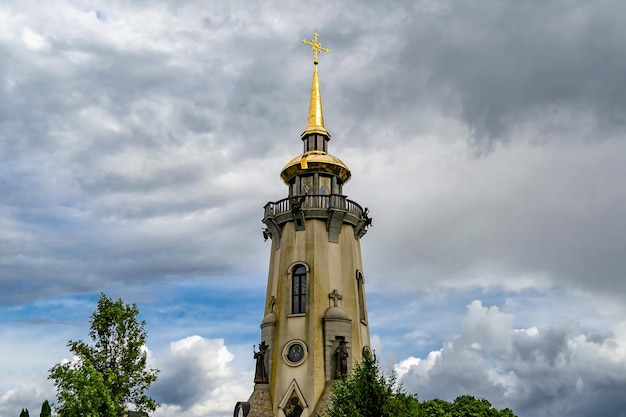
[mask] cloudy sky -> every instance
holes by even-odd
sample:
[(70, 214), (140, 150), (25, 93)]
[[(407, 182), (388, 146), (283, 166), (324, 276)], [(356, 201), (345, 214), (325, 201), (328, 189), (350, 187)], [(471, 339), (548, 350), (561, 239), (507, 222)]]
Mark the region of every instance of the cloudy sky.
[(262, 206), (288, 195), (278, 175), (284, 164), (302, 151), (299, 135), (305, 127), (312, 68), (312, 54), (300, 41), (316, 32), (331, 54), (321, 56), (319, 67), (330, 150), (350, 167), (354, 176), (343, 192), (370, 210), (374, 226), (362, 241), (372, 341), (384, 368), (401, 374), (406, 388), (424, 398), (453, 399), (462, 393), (486, 398), (498, 408), (510, 407), (521, 417), (626, 416), (626, 186), (626, 31), (624, 2), (608, 0), (500, 1), (280, 1), (8, 0), (0, 3), (0, 416), (17, 416), (23, 406), (36, 415), (43, 400), (54, 401), (54, 389), (46, 378), (48, 369), (69, 356), (66, 341), (87, 338), (89, 318), (100, 292), (137, 304), (146, 323), (151, 363), (162, 371), (150, 394), (164, 405), (154, 416), (230, 417), (235, 402), (247, 399), (253, 387), (252, 345), (259, 341), (270, 245), (262, 239)]

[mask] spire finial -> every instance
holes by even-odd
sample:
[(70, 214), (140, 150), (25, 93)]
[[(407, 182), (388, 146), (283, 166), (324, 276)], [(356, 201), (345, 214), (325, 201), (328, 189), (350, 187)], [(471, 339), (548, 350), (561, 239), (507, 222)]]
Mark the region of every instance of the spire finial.
[(305, 39), (303, 40), (303, 44), (310, 45), (314, 53), (314, 64), (315, 64), (312, 83), (307, 127), (301, 136), (303, 137), (311, 133), (320, 133), (330, 137), (324, 126), (324, 120), (323, 115), (321, 94), (317, 68), (318, 60), (318, 53), (323, 51), (324, 52), (329, 53), (328, 48), (322, 48), (321, 44), (318, 40), (318, 33), (313, 33), (313, 40), (310, 42)]
[(313, 61), (315, 65), (317, 65), (319, 61), (318, 60), (318, 53), (323, 51), (324, 52), (329, 53), (329, 49), (328, 48), (324, 48), (322, 47), (320, 42), (318, 42), (318, 33), (314, 33), (313, 35), (313, 39), (312, 41), (308, 41), (305, 39), (302, 40), (302, 43), (306, 45), (310, 45), (311, 49), (314, 53), (314, 59)]

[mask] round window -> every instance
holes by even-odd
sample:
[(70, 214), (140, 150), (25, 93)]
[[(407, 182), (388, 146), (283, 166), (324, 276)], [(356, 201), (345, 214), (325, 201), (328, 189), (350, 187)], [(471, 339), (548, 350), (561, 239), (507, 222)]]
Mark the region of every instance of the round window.
[(283, 350), (283, 357), (287, 364), (291, 366), (296, 366), (302, 363), (305, 359), (308, 353), (306, 346), (303, 341), (297, 340), (292, 340), (286, 344)]

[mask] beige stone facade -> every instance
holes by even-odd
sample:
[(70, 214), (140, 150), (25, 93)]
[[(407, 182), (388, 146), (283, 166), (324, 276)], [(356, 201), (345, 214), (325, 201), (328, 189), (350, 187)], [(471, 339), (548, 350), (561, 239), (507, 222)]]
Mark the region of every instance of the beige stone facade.
[[(296, 231), (293, 222), (286, 222), (283, 227), (280, 248), (272, 245), (267, 289), (265, 318), (262, 324), (262, 341), (270, 346), (268, 354), (269, 383), (275, 417), (284, 415), (280, 405), (296, 391), (303, 409), (302, 417), (311, 415), (328, 384), (333, 380), (338, 372), (336, 354), (340, 341), (344, 341), (347, 351), (347, 368), (351, 369), (353, 362), (359, 359), (363, 346), (369, 346), (369, 335), (368, 322), (359, 318), (368, 316), (358, 310), (366, 305), (359, 302), (363, 290), (361, 253), (359, 240), (355, 235), (353, 226), (344, 224), (341, 229), (338, 243), (329, 242), (325, 222), (319, 219), (305, 220), (304, 230)], [(304, 265), (307, 270), (307, 289), (306, 312), (302, 314), (292, 314), (292, 272), (295, 265)], [(304, 361), (293, 363), (287, 356), (286, 347), (295, 340), (305, 348)]]

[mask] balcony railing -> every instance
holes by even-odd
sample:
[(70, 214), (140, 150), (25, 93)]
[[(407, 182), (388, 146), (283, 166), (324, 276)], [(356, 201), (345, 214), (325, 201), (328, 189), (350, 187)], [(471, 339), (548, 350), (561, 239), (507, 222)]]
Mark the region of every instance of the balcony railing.
[(265, 205), (265, 217), (271, 216), (275, 216), (292, 211), (295, 205), (300, 204), (300, 209), (304, 210), (311, 209), (336, 209), (345, 210), (360, 219), (363, 215), (363, 208), (357, 203), (348, 199), (342, 195), (332, 194), (330, 195), (309, 195), (297, 196), (293, 198), (287, 198), (274, 202), (270, 202)]

